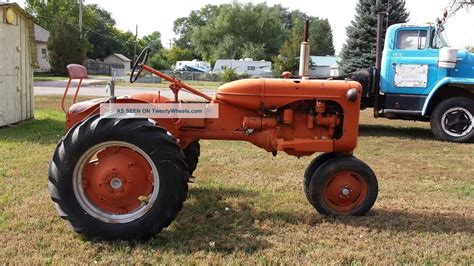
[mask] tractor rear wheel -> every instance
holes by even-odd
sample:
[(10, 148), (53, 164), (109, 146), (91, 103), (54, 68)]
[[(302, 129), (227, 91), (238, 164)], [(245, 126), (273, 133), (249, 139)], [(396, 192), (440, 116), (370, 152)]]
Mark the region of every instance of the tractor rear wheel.
[(143, 239), (159, 232), (170, 224), (181, 209), (187, 194), (187, 167), (184, 161), (184, 154), (166, 130), (147, 120), (141, 119), (111, 119), (94, 116), (73, 127), (59, 143), (49, 165), (49, 192), (61, 217), (69, 221), (74, 231), (92, 237), (107, 239)]
[(199, 141), (194, 141), (190, 143), (189, 143), (187, 147), (183, 150), (185, 157), (185, 161), (188, 167), (189, 176), (192, 177), (193, 173), (197, 167), (199, 161), (200, 151), (200, 146)]
[(352, 156), (340, 156), (328, 160), (321, 164), (313, 173), (309, 183), (307, 196), (309, 201), (318, 212), (322, 214), (335, 215), (362, 215), (367, 213), (371, 208), (376, 200), (378, 192), (378, 185), (376, 177), (373, 171), (363, 162)]

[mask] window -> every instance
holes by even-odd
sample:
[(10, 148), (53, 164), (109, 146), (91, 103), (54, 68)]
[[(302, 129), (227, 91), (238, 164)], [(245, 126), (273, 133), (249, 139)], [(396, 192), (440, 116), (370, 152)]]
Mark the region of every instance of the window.
[(42, 58), (47, 59), (47, 50), (45, 49), (41, 49), (42, 54)]
[(427, 31), (425, 30), (402, 30), (398, 32), (397, 37), (396, 49), (407, 50), (414, 50), (423, 49), (426, 47), (427, 41)]
[(247, 69), (249, 71), (253, 71), (257, 68), (254, 66), (248, 66)]
[(225, 66), (221, 66), (221, 70), (224, 70), (228, 68)]
[(431, 45), (431, 47), (436, 49), (441, 48), (449, 46), (448, 45), (441, 31), (432, 30)]

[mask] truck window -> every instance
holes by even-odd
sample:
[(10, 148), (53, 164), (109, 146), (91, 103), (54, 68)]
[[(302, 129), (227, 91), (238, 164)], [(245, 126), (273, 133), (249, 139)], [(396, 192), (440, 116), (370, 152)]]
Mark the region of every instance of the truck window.
[(437, 31), (433, 29), (432, 32), (431, 44), (431, 48), (435, 48), (436, 49), (446, 47), (448, 46), (447, 42), (444, 37), (443, 34), (443, 32)]
[(413, 50), (424, 49), (426, 46), (427, 40), (427, 31), (425, 30), (402, 30), (398, 32), (397, 37), (396, 49), (407, 50)]

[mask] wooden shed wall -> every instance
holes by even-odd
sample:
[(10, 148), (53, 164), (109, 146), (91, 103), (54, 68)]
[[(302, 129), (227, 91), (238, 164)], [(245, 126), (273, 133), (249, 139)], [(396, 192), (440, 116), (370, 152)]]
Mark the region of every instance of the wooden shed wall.
[(34, 41), (34, 32), (32, 19), (28, 17), (20, 10), (15, 7), (16, 19), (13, 25), (7, 24), (3, 18), (5, 10), (8, 6), (0, 6), (0, 49), (2, 52), (0, 54), (0, 126), (3, 126), (34, 118), (33, 79), (33, 67), (32, 52), (36, 57), (36, 51), (32, 51), (32, 35)]

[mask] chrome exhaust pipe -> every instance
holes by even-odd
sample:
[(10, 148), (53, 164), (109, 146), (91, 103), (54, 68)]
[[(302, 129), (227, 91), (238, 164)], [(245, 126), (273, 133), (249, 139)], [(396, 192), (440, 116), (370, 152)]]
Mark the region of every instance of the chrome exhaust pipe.
[(301, 46), (300, 55), (299, 76), (303, 79), (309, 79), (309, 64), (310, 54), (309, 33), (309, 24), (310, 26), (309, 20), (306, 20), (305, 22), (303, 43), (302, 41)]

